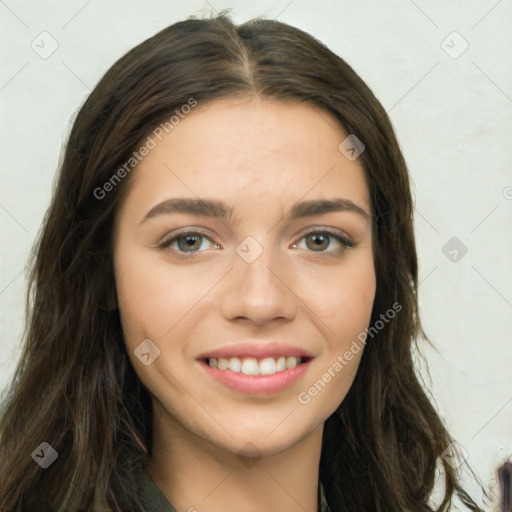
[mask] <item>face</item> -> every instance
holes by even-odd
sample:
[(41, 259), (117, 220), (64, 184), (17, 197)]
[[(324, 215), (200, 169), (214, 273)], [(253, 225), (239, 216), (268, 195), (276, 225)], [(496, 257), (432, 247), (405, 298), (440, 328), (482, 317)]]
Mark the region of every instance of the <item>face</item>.
[(129, 178), (133, 182), (116, 218), (114, 257), (117, 296), (127, 351), (137, 374), (153, 397), (154, 415), (182, 429), (200, 441), (233, 453), (242, 453), (245, 445), (256, 446), (261, 455), (274, 454), (287, 449), (319, 428), (345, 398), (355, 375), (363, 350), (355, 351), (353, 342), (369, 324), (375, 292), (369, 193), (361, 164), (346, 158), (337, 148), (347, 136), (329, 114), (306, 105), (251, 99), (216, 100), (196, 107), (153, 147)]

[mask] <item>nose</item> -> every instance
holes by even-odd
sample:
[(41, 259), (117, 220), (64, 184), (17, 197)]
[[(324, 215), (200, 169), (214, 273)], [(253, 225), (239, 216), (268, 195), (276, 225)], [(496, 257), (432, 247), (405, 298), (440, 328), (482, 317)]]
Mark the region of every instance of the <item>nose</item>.
[(255, 260), (249, 263), (236, 254), (234, 261), (234, 267), (225, 278), (224, 286), (219, 296), (221, 312), (228, 320), (239, 319), (244, 319), (259, 325), (264, 325), (276, 319), (283, 321), (292, 319), (296, 316), (298, 307), (298, 300), (291, 287), (289, 271), (287, 272), (270, 251), (265, 249)]

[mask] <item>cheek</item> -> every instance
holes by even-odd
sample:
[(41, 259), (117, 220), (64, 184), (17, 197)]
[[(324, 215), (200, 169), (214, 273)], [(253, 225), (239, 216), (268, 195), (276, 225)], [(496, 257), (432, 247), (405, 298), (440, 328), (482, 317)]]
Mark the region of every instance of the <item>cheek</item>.
[(376, 280), (371, 253), (368, 252), (353, 260), (344, 267), (340, 267), (334, 272), (329, 268), (321, 281), (325, 284), (319, 288), (317, 279), (315, 288), (312, 288), (313, 279), (305, 279), (303, 284), (317, 291), (305, 301), (321, 322), (317, 323), (325, 335), (325, 349), (309, 387), (298, 398), (301, 404), (315, 403), (319, 407), (332, 413), (343, 400), (351, 386), (357, 371), (364, 349), (361, 335), (369, 325), (376, 291)]
[(370, 320), (376, 289), (376, 279), (371, 254), (356, 259), (345, 266), (334, 269), (328, 267), (317, 269), (310, 274), (303, 272), (298, 281), (301, 285), (300, 294), (305, 303), (330, 329), (326, 332), (329, 338), (337, 340), (337, 343), (357, 334), (362, 330), (367, 327)]
[(191, 328), (189, 324), (206, 301), (201, 301), (220, 278), (219, 269), (213, 268), (206, 272), (193, 266), (169, 264), (161, 255), (144, 248), (124, 247), (120, 244), (115, 261), (115, 273), (117, 294), (122, 326), (127, 345), (132, 346), (147, 338), (154, 340), (158, 345), (171, 336), (170, 331), (183, 333)]
[(376, 282), (375, 275), (372, 269), (365, 272), (348, 276), (342, 283), (338, 283), (338, 290), (332, 293), (331, 300), (334, 305), (331, 312), (331, 317), (333, 320), (333, 330), (345, 339), (350, 331), (351, 336), (355, 336), (369, 324), (375, 296)]
[(348, 324), (356, 324), (361, 323), (366, 324), (370, 319), (375, 293), (375, 278), (371, 275), (366, 275), (355, 279), (353, 275), (349, 279), (333, 281), (328, 294), (325, 296), (323, 304), (325, 317), (330, 317), (333, 324), (333, 330), (338, 331), (341, 326)]
[[(122, 325), (127, 343), (132, 344), (145, 338), (155, 339), (160, 337), (165, 331), (171, 327), (173, 312), (179, 313), (180, 305), (176, 299), (172, 289), (180, 288), (175, 276), (168, 270), (164, 272), (160, 263), (153, 261), (149, 261), (144, 251), (131, 248), (124, 248), (120, 245), (115, 261), (115, 268), (116, 288)], [(179, 299), (183, 299), (182, 293)]]

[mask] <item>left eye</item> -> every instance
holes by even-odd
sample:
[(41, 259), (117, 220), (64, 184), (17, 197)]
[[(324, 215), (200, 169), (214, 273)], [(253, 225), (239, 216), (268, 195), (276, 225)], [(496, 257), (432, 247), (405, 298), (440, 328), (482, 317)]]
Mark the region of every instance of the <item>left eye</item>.
[[(325, 231), (320, 231), (318, 232), (311, 232), (305, 235), (301, 240), (305, 240), (305, 244), (307, 249), (309, 249), (313, 252), (327, 252), (326, 250), (331, 244), (332, 240), (333, 240), (343, 247), (341, 248), (352, 247), (353, 245), (349, 240), (344, 237), (340, 235)], [(296, 243), (293, 247), (298, 247)]]

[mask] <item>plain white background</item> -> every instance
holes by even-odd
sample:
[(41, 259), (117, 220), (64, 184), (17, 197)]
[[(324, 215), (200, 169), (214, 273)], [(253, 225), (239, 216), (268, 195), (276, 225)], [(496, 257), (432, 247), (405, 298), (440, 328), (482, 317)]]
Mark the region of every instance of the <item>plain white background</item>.
[(388, 111), (410, 169), (416, 203), (416, 229), (421, 281), (419, 292), (423, 325), (438, 351), (421, 342), (420, 347), (429, 365), (418, 359), (418, 368), (449, 430), (467, 453), (469, 463), (485, 484), (493, 486), (497, 466), (512, 456), (512, 341), (509, 333), (512, 315), (512, 165), (512, 69), (510, 65), (512, 0), (431, 1), (421, 0), (322, 1), (287, 0), (245, 2), (233, 0), (189, 1), (121, 1), (75, 0), (67, 2), (6, 0), (0, 2), (2, 59), (0, 82), (1, 131), (0, 232), (1, 237), (0, 296), (1, 319), (0, 390), (8, 384), (19, 356), (23, 325), (27, 259), (51, 197), (52, 183), (61, 150), (75, 113), (102, 75), (123, 53), (164, 27), (192, 15), (205, 16), (229, 7), (235, 23), (262, 15), (292, 24), (314, 35), (351, 64), (365, 80)]

